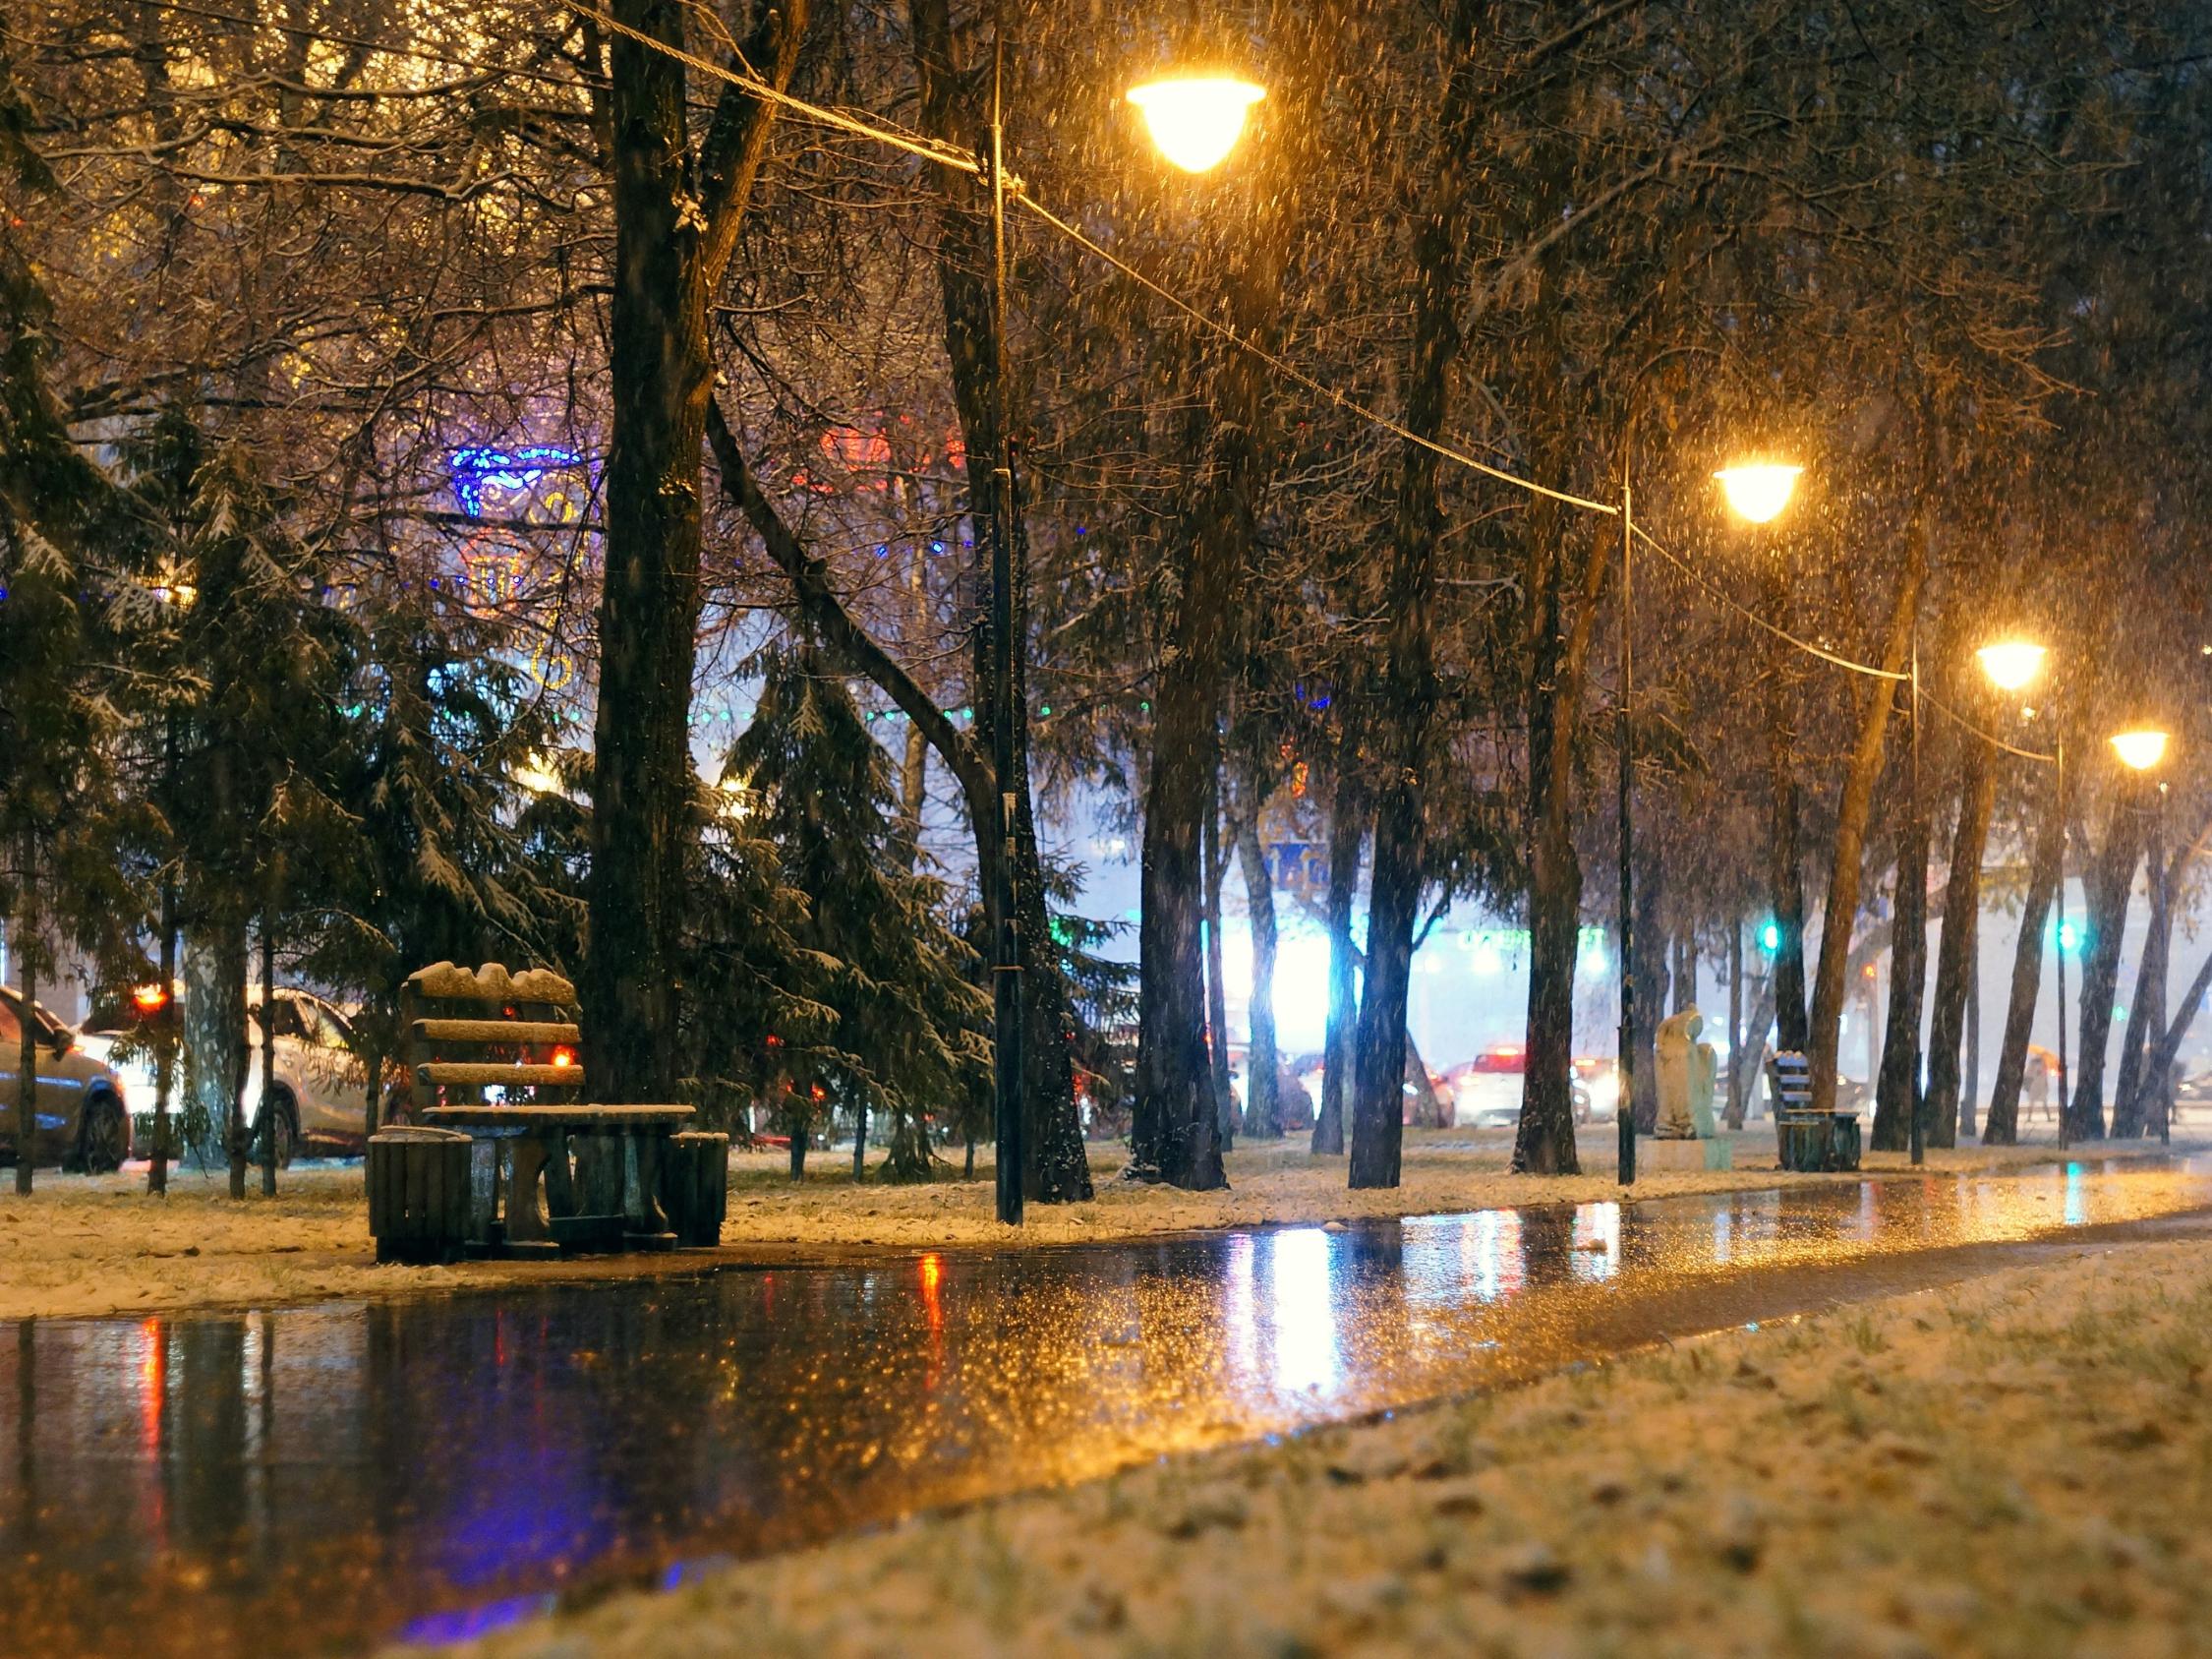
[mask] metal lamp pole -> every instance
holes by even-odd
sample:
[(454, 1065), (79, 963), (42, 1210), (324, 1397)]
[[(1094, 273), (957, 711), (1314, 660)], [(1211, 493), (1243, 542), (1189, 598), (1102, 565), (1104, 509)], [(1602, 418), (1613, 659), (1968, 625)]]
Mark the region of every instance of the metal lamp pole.
[[(1920, 717), (1921, 687), (1918, 649), (1918, 608), (1914, 607), (1908, 710), (1910, 746), (1910, 809), (1915, 835), (1924, 836), (1920, 747), (1921, 721)], [(1911, 1024), (1911, 1050), (1909, 1134), (1910, 1161), (1915, 1168), (1924, 1164), (1924, 1056), (1918, 1008)], [(1918, 948), (1925, 958), (1925, 922)]]
[(2067, 1094), (2068, 1062), (2066, 957), (2066, 856), (2067, 840), (2067, 820), (2064, 766), (2063, 735), (2055, 743), (2059, 852), (2056, 908), (2055, 947), (2058, 1000), (2057, 1140), (2061, 1149), (2068, 1146)]
[(1016, 861), (1020, 754), (1015, 722), (1024, 713), (1018, 707), (1015, 493), (1006, 348), (1007, 275), (1003, 102), (1003, 19), (995, 21), (990, 167), (993, 255), (993, 396), (997, 445), (992, 476), (992, 631), (990, 702), (993, 724), (993, 756), (1000, 813), (999, 857), (992, 891), (995, 927), (994, 990), (997, 1073), (995, 1082), (996, 1214), (1002, 1224), (1020, 1225), (1023, 1217), (1023, 1158), (1024, 989), (1019, 946)]
[(1621, 494), (1621, 590), (1618, 625), (1619, 692), (1616, 719), (1618, 855), (1619, 859), (1619, 967), (1620, 978), (1616, 1114), (1618, 1184), (1632, 1186), (1637, 1172), (1633, 1088), (1634, 1064), (1633, 1016), (1634, 983), (1632, 773), (1632, 727), (1633, 662), (1631, 624), (1633, 563), (1632, 492), (1629, 467), (1635, 423), (1632, 411), (1624, 438)]

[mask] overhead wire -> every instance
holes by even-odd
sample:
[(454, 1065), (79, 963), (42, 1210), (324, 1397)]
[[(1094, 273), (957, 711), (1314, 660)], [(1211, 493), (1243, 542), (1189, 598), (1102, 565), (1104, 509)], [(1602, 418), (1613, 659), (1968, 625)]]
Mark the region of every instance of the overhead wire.
[[(1213, 318), (1043, 205), (1019, 178), (1007, 176), (1006, 195), (1058, 233), (1203, 327), (1315, 396), (1395, 437), (1477, 473), (1541, 497), (1606, 516), (1619, 516), (1621, 505), (1558, 490), (1483, 461), (1458, 448), (1417, 433), (1387, 415), (1324, 384), (1232, 326)], [(988, 180), (991, 164), (980, 154), (787, 92), (750, 72), (731, 69), (636, 29), (592, 6), (574, 9), (605, 29), (813, 123), (882, 144), (971, 177)], [(1631, 533), (1711, 597), (1797, 650), (1848, 672), (1893, 682), (1907, 682), (1913, 676), (1861, 663), (1803, 639), (1745, 606), (1632, 521)], [(1924, 691), (1928, 701), (1956, 724), (2000, 749), (2025, 759), (2054, 764), (2057, 756), (2010, 745)], [(490, 68), (471, 60), (363, 39), (352, 43), (459, 67)], [(166, 9), (214, 21), (251, 24), (254, 20), (178, 0), (160, 0)]]
[[(1397, 437), (1476, 472), (1533, 494), (1604, 515), (1617, 516), (1620, 506), (1551, 488), (1484, 462), (1452, 446), (1415, 433), (1402, 424), (1319, 382), (1233, 327), (1209, 316), (1045, 207), (1015, 176), (1005, 179), (1006, 195), (1074, 243), (1174, 307), (1178, 312), (1322, 399)], [(791, 112), (850, 134), (870, 138), (971, 176), (988, 179), (990, 165), (981, 155), (884, 126), (850, 113), (812, 103), (771, 86), (755, 75), (715, 63), (612, 19), (604, 13), (585, 6), (577, 11), (615, 32)]]
[(1642, 526), (1631, 522), (1631, 530), (1634, 535), (1680, 572), (1717, 601), (1773, 635), (1810, 655), (1856, 674), (1892, 682), (1907, 682), (1913, 678), (1909, 673), (1887, 670), (1852, 660), (1797, 636), (1750, 609), (1711, 581), (1650, 535)]
[(1512, 485), (1530, 493), (1608, 516), (1618, 516), (1620, 506), (1557, 490), (1476, 459), (1463, 451), (1418, 434), (1394, 420), (1311, 377), (1233, 327), (1210, 317), (1052, 211), (1021, 187), (1009, 192), (1017, 202), (1072, 241), (1173, 306), (1176, 310), (1255, 358), (1317, 396), (1397, 437), (1485, 476)]
[(1980, 727), (1931, 693), (1923, 689), (1922, 696), (1950, 720), (1993, 746), (2017, 757), (2049, 764), (2058, 764), (2059, 756), (2055, 753), (2046, 753), (2023, 748), (2010, 743)]

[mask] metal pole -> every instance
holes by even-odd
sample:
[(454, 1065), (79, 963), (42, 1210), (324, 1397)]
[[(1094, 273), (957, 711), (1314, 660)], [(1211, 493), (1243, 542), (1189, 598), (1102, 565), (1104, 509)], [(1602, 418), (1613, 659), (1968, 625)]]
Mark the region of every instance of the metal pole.
[[(1923, 838), (1927, 835), (1922, 795), (1920, 752), (1920, 672), (1918, 654), (1916, 607), (1913, 621), (1909, 708), (1910, 763), (1910, 807), (1915, 833)], [(1909, 1144), (1911, 1164), (1916, 1167), (1924, 1164), (1922, 1007), (1916, 1000), (1910, 1032), (1911, 1067), (1908, 1096), (1910, 1108)], [(1926, 948), (1924, 915), (1921, 940), (1916, 943), (1924, 961)]]
[[(2166, 925), (2170, 941), (2172, 893), (2165, 890), (2167, 818), (2165, 786), (2159, 783), (2154, 806), (2154, 850), (2146, 871), (2148, 879), (2159, 887), (2159, 904), (2167, 918)], [(2170, 1144), (2170, 1121), (2173, 1105), (2168, 1090), (2169, 1074), (2163, 1064), (2158, 1079), (2141, 1078), (2137, 1088), (2148, 1087), (2160, 1110), (2160, 1137), (2162, 1144)], [(2166, 985), (2170, 980), (2170, 961), (2162, 966), (2162, 979), (2151, 1007), (2159, 1015), (2158, 1028), (2150, 1037), (2150, 1050), (2155, 1057), (2163, 1045), (2163, 1029), (2169, 1012)]]
[(993, 254), (993, 391), (996, 449), (992, 479), (992, 608), (991, 697), (994, 763), (1000, 808), (998, 870), (994, 884), (996, 954), (994, 978), (997, 1069), (995, 1102), (997, 1217), (1003, 1224), (1019, 1225), (1023, 1219), (1022, 1144), (1024, 999), (1019, 944), (1016, 870), (1019, 753), (1015, 723), (1024, 713), (1017, 707), (1014, 526), (1015, 502), (1006, 352), (1007, 273), (1003, 113), (1003, 15), (995, 20), (990, 160)]
[(2067, 1096), (2068, 1061), (2066, 960), (2066, 854), (2067, 839), (2067, 820), (2062, 737), (2055, 744), (2059, 823), (2059, 862), (2056, 901), (2055, 954), (2057, 958), (2058, 1023), (2057, 1135), (2059, 1147), (2068, 1146)]
[(1633, 545), (1632, 504), (1628, 451), (1635, 426), (1631, 415), (1624, 444), (1621, 503), (1621, 588), (1618, 623), (1619, 690), (1616, 720), (1618, 851), (1619, 859), (1619, 969), (1620, 978), (1616, 1116), (1618, 1184), (1632, 1186), (1636, 1172), (1636, 1146), (1633, 1113), (1634, 1041), (1633, 1035), (1634, 967), (1631, 699), (1633, 667), (1631, 628)]

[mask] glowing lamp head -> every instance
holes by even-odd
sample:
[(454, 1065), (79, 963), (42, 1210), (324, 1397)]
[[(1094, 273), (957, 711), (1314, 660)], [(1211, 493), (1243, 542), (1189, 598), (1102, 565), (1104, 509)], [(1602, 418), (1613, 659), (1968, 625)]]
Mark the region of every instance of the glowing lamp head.
[(2026, 641), (2007, 640), (1984, 646), (1978, 650), (1977, 657), (1984, 673), (1993, 685), (2007, 692), (2020, 691), (2039, 677), (2047, 654), (2045, 646)]
[(1154, 143), (1171, 163), (1193, 174), (1206, 172), (1225, 160), (1240, 139), (1251, 107), (1264, 96), (1263, 88), (1231, 76), (1194, 76), (1165, 79), (1135, 87), (1126, 96), (1141, 112)]
[(134, 1007), (142, 1015), (156, 1014), (166, 1007), (170, 999), (170, 991), (156, 982), (134, 986), (131, 996)]
[(1731, 510), (1744, 521), (1764, 525), (1778, 516), (1788, 504), (1803, 468), (1795, 464), (1763, 462), (1741, 464), (1722, 469), (1714, 475), (1720, 484)]
[(576, 1061), (575, 1049), (566, 1045), (557, 1045), (552, 1051), (550, 1063), (556, 1068), (565, 1069), (574, 1067)]
[(550, 758), (542, 753), (534, 753), (514, 772), (514, 780), (519, 786), (533, 794), (550, 795), (561, 793), (561, 781)]
[(2146, 771), (2158, 765), (2165, 756), (2170, 736), (2162, 730), (2144, 728), (2123, 732), (2112, 737), (2110, 742), (2121, 762), (2136, 772)]

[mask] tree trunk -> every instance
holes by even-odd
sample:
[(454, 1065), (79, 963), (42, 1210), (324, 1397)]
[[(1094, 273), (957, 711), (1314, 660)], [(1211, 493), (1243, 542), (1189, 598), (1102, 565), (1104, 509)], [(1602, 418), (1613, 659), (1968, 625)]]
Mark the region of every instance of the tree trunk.
[(2102, 1140), (2106, 1132), (2103, 1084), (2123, 932), (2139, 851), (2138, 802), (2127, 798), (2134, 792), (2124, 789), (2113, 802), (2104, 845), (2094, 860), (2086, 887), (2089, 949), (2083, 962), (2079, 1006), (2079, 1047), (2073, 1096), (2065, 1106), (2067, 1140)]
[(1751, 1018), (1745, 1029), (1740, 1064), (1734, 1051), (1730, 1056), (1731, 1128), (1741, 1129), (1752, 1107), (1758, 1100), (1762, 1075), (1774, 1022), (1773, 980), (1770, 975), (1760, 978)]
[(2144, 1063), (2153, 1057), (2166, 1027), (2166, 987), (2171, 952), (2171, 895), (2187, 856), (2186, 850), (2167, 864), (2162, 809), (2154, 808), (2150, 816), (2145, 865), (2151, 911), (2150, 921), (2133, 993), (2114, 1094), (2113, 1137), (2139, 1138), (2151, 1125), (2149, 1108), (2164, 1073)]
[(2058, 885), (2065, 806), (2061, 804), (2039, 825), (2028, 887), (2024, 897), (2008, 993), (2007, 1018), (1982, 1141), (1984, 1145), (2014, 1145), (2017, 1141), (2019, 1100), (2036, 1007), (2040, 999), (2044, 932)]
[(1326, 901), (1326, 924), (1330, 950), (1329, 994), (1321, 1099), (1317, 1106), (1310, 1149), (1314, 1155), (1343, 1155), (1345, 1149), (1344, 1105), (1353, 1068), (1358, 1020), (1358, 967), (1352, 925), (1366, 823), (1356, 740), (1348, 733), (1340, 742), (1337, 774), (1332, 795), (1329, 839), (1329, 885)]
[[(683, 879), (694, 788), (688, 721), (700, 606), (701, 484), (705, 408), (713, 385), (706, 326), (773, 123), (772, 107), (729, 86), (719, 100), (695, 168), (691, 151), (684, 63), (620, 33), (611, 43), (610, 101), (615, 270), (610, 304), (610, 445), (606, 469), (605, 561), (598, 624), (599, 664), (583, 1011), (593, 1057), (595, 1095), (612, 1104), (675, 1099), (677, 941), (683, 922)], [(780, 89), (787, 84), (805, 22), (806, 0), (783, 0), (747, 43), (746, 62)], [(686, 11), (673, 0), (611, 0), (614, 20), (681, 51)]]
[(36, 845), (29, 832), (23, 833), (20, 926), (16, 940), (21, 999), (18, 1085), (14, 1131), (16, 1154), (15, 1192), (20, 1196), (31, 1196), (36, 1155), (36, 1119), (38, 1065), (36, 1009), (38, 918), (36, 912)]
[(865, 1096), (856, 1099), (855, 1114), (854, 1143), (851, 1175), (856, 1184), (863, 1180), (865, 1167), (865, 1153), (869, 1115), (869, 1108)]
[(1518, 1173), (1579, 1174), (1572, 1092), (1573, 986), (1578, 963), (1582, 871), (1573, 840), (1573, 757), (1599, 592), (1608, 563), (1601, 541), (1592, 541), (1571, 623), (1567, 615), (1568, 572), (1564, 515), (1555, 504), (1540, 501), (1530, 508), (1531, 566), (1528, 692), (1531, 954), (1523, 1100), (1511, 1167)]
[(1961, 1095), (1960, 1054), (1979, 902), (1981, 865), (1995, 795), (1996, 775), (1990, 750), (1977, 740), (1964, 744), (1959, 807), (1950, 850), (1936, 973), (1924, 1133), (1925, 1145), (1949, 1149), (1957, 1145)]
[(1980, 1079), (1982, 1074), (1982, 1015), (1980, 981), (1979, 926), (1981, 918), (1977, 908), (1968, 944), (1967, 981), (1965, 1011), (1965, 1045), (1959, 1114), (1960, 1136), (1971, 1138), (1978, 1135), (1976, 1118)]
[(1257, 785), (1246, 791), (1248, 810), (1238, 825), (1237, 839), (1252, 937), (1252, 965), (1248, 1021), (1248, 1052), (1246, 1133), (1254, 1139), (1281, 1140), (1284, 1130), (1278, 1086), (1280, 1065), (1273, 1006), (1273, 984), (1278, 941), (1272, 883), (1259, 834)]
[(1770, 740), (1770, 775), (1773, 800), (1770, 846), (1770, 895), (1777, 940), (1772, 971), (1776, 1006), (1776, 1043), (1782, 1050), (1807, 1051), (1810, 1042), (1803, 957), (1804, 910), (1799, 793), (1795, 775), (1794, 734), (1784, 699), (1794, 697), (1794, 687), (1777, 687)]
[(164, 999), (155, 1017), (153, 1032), (156, 1095), (153, 1121), (153, 1145), (149, 1153), (147, 1192), (153, 1196), (165, 1196), (168, 1170), (168, 1141), (178, 1067), (180, 1012), (175, 994), (178, 960), (177, 893), (174, 880), (164, 879), (161, 890), (158, 970)]
[(1636, 935), (1657, 947), (1638, 951), (1632, 1009), (1632, 1117), (1638, 1134), (1650, 1135), (1656, 1132), (1659, 1114), (1656, 1056), (1656, 1031), (1667, 1002), (1670, 975), (1661, 928), (1664, 900), (1664, 869), (1657, 856), (1642, 859), (1634, 894)]
[(217, 937), (216, 987), (223, 1032), (221, 1050), (224, 1067), (225, 1141), (228, 1156), (229, 1196), (236, 1201), (245, 1199), (249, 1144), (245, 1121), (244, 1101), (250, 1067), (250, 1040), (246, 1019), (250, 950), (247, 922), (242, 918), (224, 922)]
[[(1381, 783), (1376, 801), (1365, 977), (1356, 1048), (1354, 1113), (1348, 1184), (1355, 1189), (1395, 1188), (1400, 1178), (1405, 1034), (1410, 964), (1424, 879), (1423, 812), (1434, 694), (1432, 622), (1436, 551), (1443, 527), (1436, 450), (1411, 441), (1402, 446), (1383, 608), (1390, 629), (1378, 695)], [(1441, 135), (1434, 173), (1427, 182), (1411, 248), (1415, 287), (1411, 342), (1402, 387), (1402, 425), (1415, 439), (1440, 439), (1450, 415), (1453, 366), (1463, 346), (1457, 317), (1464, 288), (1467, 172), (1471, 145), (1476, 6), (1459, 0), (1448, 23), (1452, 66), (1442, 93)]]
[(1727, 956), (1728, 997), (1726, 1047), (1729, 1069), (1728, 1096), (1724, 1103), (1724, 1125), (1732, 1130), (1741, 1128), (1743, 1111), (1740, 1079), (1744, 1033), (1742, 930), (1741, 918), (1731, 918)]
[(1890, 994), (1870, 1144), (1874, 1151), (1898, 1151), (1909, 1145), (1911, 1114), (1921, 1109), (1920, 1043), (1926, 981), (1926, 883), (1929, 859), (1929, 831), (1925, 813), (1915, 811), (1904, 791), (1896, 792), (1902, 823), (1899, 833), (1891, 951)]
[(2204, 1002), (2208, 989), (2212, 989), (2212, 953), (2208, 955), (2178, 1004), (2174, 1019), (2152, 1051), (2151, 1064), (2154, 1076), (2170, 1080), (2180, 1048)]
[(273, 912), (264, 912), (260, 928), (262, 1004), (262, 1087), (256, 1112), (261, 1134), (262, 1190), (264, 1197), (274, 1197), (277, 1189), (276, 1160), (280, 1125), (275, 1096), (276, 1081), (275, 1068), (275, 927)]
[(1221, 844), (1221, 816), (1217, 808), (1220, 781), (1216, 778), (1216, 805), (1209, 805), (1204, 826), (1202, 848), (1204, 918), (1206, 948), (1208, 1056), (1217, 1113), (1217, 1132), (1224, 1155), (1233, 1148), (1238, 1116), (1229, 1051), (1222, 931), (1222, 900), (1227, 866)]
[[(927, 787), (928, 740), (919, 723), (908, 720), (901, 775), (902, 815), (907, 844), (909, 868), (918, 859)], [(913, 541), (909, 579), (911, 649), (920, 651), (927, 639), (930, 606), (926, 575), (925, 539), (917, 535)]]
[[(1878, 681), (1866, 691), (1857, 740), (1841, 793), (1806, 1050), (1811, 1074), (1813, 1109), (1833, 1113), (1835, 1103), (1842, 1014), (1848, 987), (1848, 951), (1857, 920), (1865, 840), (1875, 787), (1881, 775), (1888, 721), (1894, 702), (1894, 681)], [(1892, 609), (1880, 666), (1891, 675), (1902, 671), (1910, 649), (1925, 566), (1925, 558), (1917, 553), (1905, 571)], [(1784, 941), (1801, 973), (1801, 918), (1797, 934), (1784, 927)], [(1785, 996), (1784, 1007), (1802, 1007), (1802, 988)], [(1793, 785), (1787, 814), (1794, 827), (1795, 803)], [(1782, 853), (1777, 845), (1777, 873)]]

